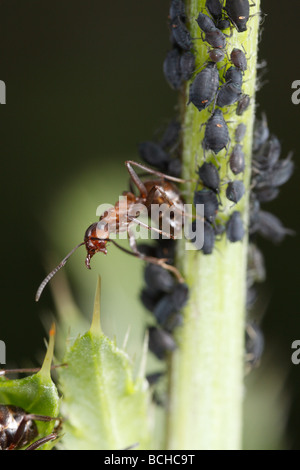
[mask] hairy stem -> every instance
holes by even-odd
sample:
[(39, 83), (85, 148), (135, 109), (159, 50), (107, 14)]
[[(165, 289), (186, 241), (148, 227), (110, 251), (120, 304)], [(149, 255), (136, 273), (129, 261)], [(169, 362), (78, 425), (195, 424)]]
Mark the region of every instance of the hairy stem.
[[(178, 349), (172, 357), (170, 364), (170, 405), (167, 422), (167, 449), (240, 449), (241, 443), (242, 425), (246, 283), (248, 237), (245, 235), (242, 242), (230, 243), (224, 235), (216, 244), (212, 255), (204, 255), (201, 251), (186, 251), (186, 240), (178, 243), (177, 263), (190, 289), (190, 300), (184, 311), (184, 324), (177, 332)], [(246, 230), (248, 225), (249, 211), (249, 195), (253, 125), (254, 119), (256, 70), (259, 15), (255, 15), (259, 10), (259, 0), (256, 0), (256, 5), (252, 7), (247, 31), (239, 34), (234, 28), (232, 36), (227, 39), (226, 51), (229, 56), (233, 48), (245, 49), (248, 62), (248, 68), (244, 75), (243, 92), (251, 96), (251, 105), (241, 117), (236, 115), (236, 104), (222, 110), (230, 132), (232, 150), (234, 143), (234, 132), (238, 124), (242, 122), (247, 126), (247, 131), (242, 143), (246, 161), (246, 170), (242, 176), (236, 177), (229, 173), (225, 149), (216, 156), (221, 167), (220, 172), (221, 179), (228, 182), (228, 173), (232, 179), (243, 179), (247, 193), (234, 208), (224, 195), (226, 184), (220, 187), (222, 204), (219, 219), (225, 223), (233, 211), (240, 210)], [(202, 164), (204, 160), (202, 146), (205, 124), (210, 116), (211, 109), (199, 112), (192, 104), (186, 105), (190, 81), (181, 99), (181, 112), (183, 127), (183, 178), (195, 178), (196, 165)], [(201, 10), (205, 13), (205, 0), (187, 0), (186, 4), (189, 28), (193, 38), (200, 38), (200, 30), (195, 20)], [(200, 39), (194, 41), (197, 68), (208, 60), (208, 45)], [(188, 203), (192, 202), (195, 185), (190, 184)], [(227, 57), (220, 65), (220, 77), (224, 72), (221, 65), (230, 64)], [(206, 161), (213, 161), (212, 154), (208, 153)]]

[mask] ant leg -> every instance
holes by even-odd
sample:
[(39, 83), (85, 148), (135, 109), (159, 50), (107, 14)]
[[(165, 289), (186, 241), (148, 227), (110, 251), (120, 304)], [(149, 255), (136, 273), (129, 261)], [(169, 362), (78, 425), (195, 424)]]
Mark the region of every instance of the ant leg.
[[(10, 374), (29, 373), (36, 373), (40, 371), (42, 369), (40, 368), (24, 368), (20, 369), (10, 369), (6, 370), (4, 369), (0, 369), (0, 377), (7, 375), (5, 374)], [(60, 367), (65, 367), (68, 365), (66, 364), (60, 364), (58, 365), (53, 365), (51, 366), (51, 370), (53, 370)]]
[(58, 427), (61, 425), (62, 421), (62, 419), (57, 417), (52, 417), (43, 415), (31, 414), (25, 414), (27, 415), (23, 418), (27, 421), (30, 420), (40, 421), (42, 422), (59, 421)]
[(225, 37), (230, 38), (233, 36), (233, 31), (232, 29), (230, 35), (223, 33)]
[(26, 425), (27, 425), (27, 421), (26, 416), (24, 416), (19, 425), (14, 438), (14, 442), (10, 445), (8, 450), (13, 450), (18, 447), (19, 443), (21, 440), (25, 431)]
[[(144, 165), (134, 161), (129, 160), (125, 162), (126, 166), (130, 175), (135, 176), (139, 181), (139, 178), (135, 171), (133, 170), (132, 166), (135, 166), (145, 171), (150, 174), (153, 174), (163, 179), (179, 183), (185, 183), (193, 181), (191, 180), (187, 180), (170, 176), (150, 168)], [(146, 197), (148, 193), (146, 193), (144, 197)], [(135, 181), (134, 178), (133, 181)]]
[(112, 239), (104, 239), (111, 242), (123, 252), (136, 257), (147, 262), (161, 266), (165, 269), (172, 272), (176, 277), (180, 283), (185, 283), (184, 279), (181, 275), (177, 268), (171, 265), (167, 264), (167, 258), (158, 258), (147, 256), (140, 252), (139, 251), (133, 234), (131, 234), (128, 231), (131, 251), (125, 248), (117, 243)]
[(28, 446), (25, 450), (35, 450), (37, 449), (44, 444), (52, 440), (53, 440), (57, 439), (58, 435), (56, 433), (52, 433), (47, 436), (36, 441), (32, 444)]
[(171, 272), (174, 274), (180, 283), (184, 283), (184, 280), (177, 268), (174, 266), (167, 264), (167, 259), (165, 258), (157, 258), (145, 255), (143, 253), (139, 252), (134, 235), (130, 230), (131, 229), (128, 229), (129, 241), (130, 246), (135, 256), (149, 263), (153, 264), (158, 265)]
[(126, 161), (125, 164), (129, 173), (131, 180), (136, 186), (138, 189), (140, 193), (143, 198), (147, 197), (147, 190), (145, 186), (137, 174), (133, 169), (130, 164), (131, 162)]
[(52, 440), (54, 440), (58, 438), (58, 436), (57, 431), (61, 428), (62, 422), (62, 418), (58, 418), (42, 415), (31, 414), (27, 414), (24, 419), (27, 421), (30, 420), (46, 422), (54, 421), (58, 421), (58, 425), (57, 423), (54, 428), (54, 432), (40, 439), (39, 439), (27, 447), (25, 450), (35, 450), (44, 444)]
[(121, 450), (130, 450), (139, 446), (139, 443), (138, 442), (134, 444), (123, 449)]
[(175, 237), (171, 234), (169, 234), (161, 230), (154, 227), (149, 226), (146, 224), (135, 218), (131, 217), (130, 220), (134, 223), (149, 230), (149, 231), (153, 231), (170, 239), (175, 239)]

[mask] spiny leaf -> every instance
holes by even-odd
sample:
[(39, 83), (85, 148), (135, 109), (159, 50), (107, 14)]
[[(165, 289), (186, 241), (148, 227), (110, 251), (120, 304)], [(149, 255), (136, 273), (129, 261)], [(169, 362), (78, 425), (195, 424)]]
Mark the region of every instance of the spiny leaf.
[(149, 435), (149, 421), (147, 413), (149, 396), (144, 376), (134, 380), (132, 374), (132, 366), (128, 357), (125, 353), (116, 347), (115, 343), (106, 337), (101, 330), (100, 323), (100, 280), (99, 280), (96, 293), (94, 312), (91, 328), (83, 335), (78, 337), (72, 346), (68, 347), (64, 360), (69, 366), (59, 371), (60, 383), (63, 394), (63, 405), (62, 412), (66, 419), (64, 429), (66, 433), (62, 440), (63, 446), (69, 450), (123, 449), (138, 442), (140, 448), (148, 447)]
[[(3, 404), (9, 404), (23, 408), (26, 412), (46, 416), (57, 417), (59, 412), (59, 398), (57, 390), (51, 378), (50, 374), (54, 348), (55, 330), (53, 325), (50, 331), (50, 336), (48, 348), (42, 367), (38, 373), (21, 379), (11, 380), (4, 378), (0, 379), (0, 402)], [(55, 425), (55, 421), (47, 422), (42, 422), (36, 421), (39, 432), (39, 438), (46, 436), (52, 432)], [(52, 441), (44, 445), (41, 449), (51, 449), (56, 443)]]

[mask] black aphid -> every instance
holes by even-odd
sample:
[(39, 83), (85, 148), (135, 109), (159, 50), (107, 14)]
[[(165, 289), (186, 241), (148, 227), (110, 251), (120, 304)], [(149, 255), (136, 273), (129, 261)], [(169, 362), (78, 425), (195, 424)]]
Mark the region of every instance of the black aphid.
[(235, 131), (235, 138), (236, 142), (240, 143), (243, 139), (246, 133), (247, 128), (245, 124), (244, 123), (240, 123), (237, 127)]
[(182, 76), (180, 63), (181, 55), (178, 49), (175, 48), (170, 51), (167, 54), (163, 64), (163, 70), (165, 78), (171, 87), (175, 90), (179, 90), (182, 84)]
[(214, 19), (216, 21), (222, 20), (223, 14), (222, 6), (219, 0), (206, 0), (205, 8), (206, 6), (206, 8)]
[(210, 189), (216, 193), (219, 193), (220, 177), (219, 172), (215, 165), (211, 163), (204, 162), (201, 167), (198, 168), (198, 174), (204, 186), (205, 186)]
[(280, 190), (276, 187), (269, 186), (265, 185), (267, 186), (258, 186), (253, 188), (253, 192), (255, 193), (255, 196), (259, 202), (264, 203), (272, 201), (278, 197)]
[(173, 158), (168, 162), (167, 169), (167, 174), (174, 177), (180, 178), (182, 173), (182, 163), (180, 159), (178, 158)]
[(159, 325), (161, 325), (166, 331), (171, 332), (182, 323), (182, 317), (179, 312), (186, 304), (188, 300), (188, 296), (189, 292), (186, 284), (177, 283), (170, 294), (164, 295), (157, 303), (153, 311), (153, 313)]
[(294, 235), (294, 231), (291, 230), (284, 227), (282, 223), (276, 216), (269, 212), (261, 210), (257, 213), (255, 222), (251, 229), (251, 232), (257, 233), (268, 240), (269, 240), (276, 244), (282, 242), (286, 235)]
[(229, 182), (227, 187), (226, 190), (226, 195), (227, 199), (235, 203), (235, 204), (239, 202), (245, 193), (245, 187), (243, 181), (238, 180), (234, 180), (236, 181)]
[(163, 134), (160, 141), (160, 145), (163, 149), (167, 149), (171, 148), (176, 145), (179, 139), (181, 128), (181, 123), (175, 120), (172, 120), (168, 125)]
[(230, 82), (223, 84), (218, 93), (217, 101), (216, 102), (217, 106), (222, 107), (229, 106), (237, 102), (242, 94), (241, 89), (240, 87)]
[(219, 90), (216, 102), (217, 106), (222, 107), (229, 106), (233, 104), (239, 100), (242, 94), (241, 88), (242, 82), (242, 74), (240, 70), (235, 67), (231, 67), (226, 71), (225, 78), (226, 82)]
[(161, 258), (167, 258), (171, 264), (172, 263), (173, 263), (175, 255), (175, 245), (174, 240), (170, 239), (165, 239), (161, 238), (157, 240), (156, 239), (155, 253), (154, 257)]
[(242, 86), (243, 80), (243, 76), (241, 70), (233, 66), (232, 66), (228, 68), (225, 74), (225, 81), (233, 83), (235, 86), (240, 87)]
[(166, 293), (170, 293), (175, 286), (175, 282), (174, 278), (169, 271), (158, 265), (150, 264), (150, 263), (146, 265), (144, 272), (144, 278), (146, 283), (148, 287), (155, 290), (159, 290)]
[(237, 105), (236, 114), (239, 116), (243, 115), (243, 113), (248, 109), (251, 100), (249, 95), (245, 94), (243, 94), (240, 98)]
[(196, 20), (199, 27), (204, 34), (203, 40), (207, 42), (214, 48), (219, 48), (223, 49), (226, 45), (226, 37), (215, 25), (212, 19), (208, 16), (200, 12)]
[(281, 153), (281, 145), (279, 139), (274, 135), (272, 135), (264, 141), (259, 147), (253, 156), (253, 161), (254, 165), (261, 171), (263, 170), (267, 170), (271, 169), (275, 165), (279, 158)]
[(222, 5), (220, 1), (221, 0), (207, 0), (206, 3), (206, 8), (209, 12), (213, 18), (215, 22), (218, 29), (222, 30), (226, 29), (230, 27), (230, 23), (227, 19), (223, 18), (223, 12)]
[(230, 157), (229, 162), (230, 168), (233, 174), (237, 175), (245, 171), (245, 158), (244, 153), (240, 144), (236, 144), (234, 147)]
[(213, 251), (214, 246), (215, 242), (215, 232), (213, 227), (209, 223), (205, 221), (204, 224), (204, 241), (202, 249), (203, 254), (208, 255), (212, 253)]
[(166, 79), (169, 84), (173, 89), (178, 90), (182, 85), (183, 81), (186, 81), (190, 79), (194, 71), (195, 67), (195, 58), (192, 52), (188, 51), (181, 53), (177, 47), (175, 47), (168, 52), (165, 59), (163, 63), (163, 72)]
[(157, 302), (154, 309), (153, 308), (153, 313), (156, 319), (158, 324), (166, 331), (171, 332), (177, 327), (181, 325), (182, 321), (182, 316), (175, 310), (170, 294), (166, 294)]
[(293, 157), (291, 152), (286, 159), (282, 159), (276, 162), (271, 166), (264, 171), (260, 170), (254, 178), (255, 185), (254, 188), (255, 192), (259, 188), (268, 186), (273, 187), (277, 187), (281, 186), (287, 182), (291, 177), (294, 171), (294, 163), (291, 158)]
[(204, 216), (207, 221), (212, 222), (215, 220), (219, 207), (218, 199), (214, 191), (207, 189), (202, 189), (202, 190), (194, 192), (194, 204), (196, 208), (196, 213), (202, 213), (197, 210), (197, 205), (204, 205)]
[(174, 48), (168, 52), (165, 59), (163, 63), (163, 71), (165, 78), (171, 87), (175, 90), (181, 89), (182, 81), (182, 75), (180, 63), (181, 55), (178, 49)]
[(200, 72), (196, 76), (194, 80), (191, 84), (189, 90), (189, 100), (188, 104), (191, 103), (200, 111), (208, 107), (213, 100), (216, 94), (218, 88), (219, 82), (219, 74), (217, 69), (215, 63), (209, 62), (207, 66)]
[(150, 141), (146, 141), (139, 144), (139, 152), (140, 156), (144, 161), (150, 165), (155, 167), (163, 171), (164, 171), (168, 162), (170, 158), (167, 152), (157, 143)]
[(286, 159), (279, 160), (272, 168), (270, 172), (269, 179), (269, 184), (274, 187), (278, 187), (286, 183), (291, 177), (294, 171), (294, 167), (295, 167), (294, 163), (291, 158), (292, 158), (292, 153), (290, 153)]
[[(204, 220), (203, 231), (203, 238), (200, 239), (202, 240), (197, 239), (197, 236), (194, 238), (191, 237), (191, 242), (194, 243), (197, 249), (203, 252), (203, 254), (208, 255), (212, 253), (215, 243), (215, 239), (216, 235), (214, 229), (214, 228), (209, 222), (205, 221)], [(200, 222), (195, 220), (192, 223), (192, 230), (195, 234), (196, 230), (196, 224)]]
[(238, 32), (242, 32), (247, 30), (247, 23), (249, 19), (250, 11), (249, 0), (226, 0), (225, 10), (231, 22), (236, 28)]
[(222, 49), (218, 49), (214, 48), (209, 51), (209, 57), (212, 62), (216, 63), (220, 62), (225, 58), (225, 54), (223, 50)]
[(243, 224), (243, 223), (240, 212), (236, 211), (235, 210), (231, 216), (226, 225), (226, 233), (227, 239), (231, 242), (237, 242), (242, 240), (245, 234), (245, 230)]
[(177, 283), (171, 294), (171, 302), (173, 303), (176, 312), (180, 311), (186, 304), (188, 300), (189, 294), (188, 286), (186, 284), (182, 283)]
[(161, 291), (156, 291), (148, 287), (142, 290), (140, 294), (140, 299), (145, 308), (151, 312), (153, 312), (156, 306), (159, 301), (163, 296), (163, 292), (162, 294)]
[(262, 332), (258, 325), (252, 322), (246, 325), (246, 361), (248, 365), (252, 368), (258, 366), (262, 356), (264, 349), (264, 337)]
[(171, 352), (175, 350), (177, 346), (174, 340), (170, 334), (163, 330), (155, 327), (149, 327), (149, 349), (158, 359), (163, 360), (167, 352)]
[(171, 20), (171, 21), (179, 17), (183, 22), (184, 22), (186, 18), (185, 9), (185, 5), (182, 0), (171, 0), (171, 3), (169, 11), (169, 16)]
[(279, 193), (279, 187), (286, 183), (291, 177), (294, 171), (294, 163), (292, 160), (292, 153), (289, 154), (286, 159), (279, 160), (281, 149), (280, 143), (275, 136), (271, 136), (271, 138), (264, 143), (258, 151), (254, 154), (253, 163), (252, 181), (253, 183), (253, 191), (257, 199), (261, 202), (267, 202), (271, 201), (277, 197)]
[(172, 20), (171, 25), (172, 37), (176, 45), (180, 48), (185, 51), (189, 51), (192, 47), (192, 39), (189, 31), (180, 17), (177, 16)]
[(155, 245), (145, 243), (142, 243), (138, 244), (138, 251), (147, 256), (156, 257), (157, 257), (157, 253), (156, 255), (157, 250)]
[(182, 78), (183, 81), (186, 81), (190, 79), (195, 69), (195, 57), (193, 53), (189, 51), (183, 52), (180, 58), (180, 66)]
[(254, 124), (253, 143), (253, 152), (257, 152), (262, 145), (268, 140), (270, 134), (269, 130), (265, 113), (263, 113), (261, 119), (256, 119)]
[(231, 61), (234, 65), (237, 68), (243, 72), (247, 70), (247, 60), (245, 54), (241, 49), (235, 48), (234, 48), (231, 53)]
[(225, 35), (218, 29), (216, 28), (213, 30), (209, 31), (205, 33), (205, 38), (204, 40), (214, 48), (219, 48), (224, 49), (226, 45), (226, 39)]
[(203, 14), (204, 13), (199, 13), (198, 17), (197, 17), (196, 21), (200, 29), (205, 33), (209, 32), (210, 31), (214, 31), (216, 28), (214, 21), (207, 15)]
[(204, 150), (210, 150), (217, 154), (223, 149), (226, 148), (230, 140), (228, 128), (223, 116), (221, 109), (216, 109), (215, 111), (209, 119), (206, 124), (205, 133), (203, 142), (203, 146)]

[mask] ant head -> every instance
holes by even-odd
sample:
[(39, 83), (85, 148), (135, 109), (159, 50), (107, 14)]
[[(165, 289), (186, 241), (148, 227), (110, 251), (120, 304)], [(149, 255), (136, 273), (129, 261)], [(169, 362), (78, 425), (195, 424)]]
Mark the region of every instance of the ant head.
[(105, 255), (107, 252), (106, 245), (109, 240), (109, 235), (107, 230), (99, 227), (98, 223), (93, 223), (87, 230), (85, 234), (84, 241), (76, 246), (60, 263), (57, 267), (52, 270), (43, 281), (39, 287), (37, 291), (35, 300), (38, 301), (44, 289), (48, 283), (59, 270), (65, 265), (68, 260), (77, 249), (83, 245), (85, 245), (87, 250), (87, 256), (85, 262), (88, 269), (90, 269), (90, 261), (93, 255), (98, 252), (103, 252)]
[(106, 244), (107, 244), (109, 235), (107, 230), (99, 228), (99, 223), (93, 223), (86, 231), (84, 238), (84, 242), (86, 247), (87, 253), (85, 262), (87, 269), (91, 269), (90, 265), (90, 261), (93, 256), (98, 252), (103, 252), (101, 253), (107, 254)]

